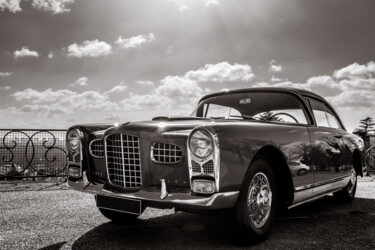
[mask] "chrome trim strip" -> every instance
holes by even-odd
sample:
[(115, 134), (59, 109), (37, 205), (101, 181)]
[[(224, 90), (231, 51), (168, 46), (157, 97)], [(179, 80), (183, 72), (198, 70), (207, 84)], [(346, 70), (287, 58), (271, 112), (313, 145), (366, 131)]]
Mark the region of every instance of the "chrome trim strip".
[(343, 188), (337, 188), (339, 189), (335, 189), (329, 192), (330, 193), (325, 193), (308, 199), (291, 205), (287, 208), (290, 209), (297, 206), (307, 203), (320, 199), (326, 196), (331, 193), (341, 190)]
[(103, 139), (96, 139), (92, 140), (89, 144), (89, 152), (92, 157), (101, 159), (104, 158), (104, 141), (103, 144), (103, 157), (101, 157), (94, 155), (91, 149), (92, 143), (97, 142), (95, 141), (100, 141)]
[(333, 179), (331, 179), (323, 181), (316, 183), (295, 188), (295, 192), (299, 192), (304, 190), (321, 186), (336, 182), (344, 180), (346, 178), (351, 176), (352, 175), (348, 175), (340, 177)]

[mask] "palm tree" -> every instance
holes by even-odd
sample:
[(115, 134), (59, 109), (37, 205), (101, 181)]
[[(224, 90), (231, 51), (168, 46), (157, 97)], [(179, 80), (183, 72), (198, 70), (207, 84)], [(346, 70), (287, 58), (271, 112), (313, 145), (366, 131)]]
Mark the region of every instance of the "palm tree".
[(283, 121), (283, 119), (277, 116), (278, 115), (272, 117), (273, 114), (274, 116), (274, 113), (270, 111), (266, 112), (263, 112), (260, 116), (259, 118), (265, 121)]
[(367, 132), (374, 131), (374, 128), (373, 127), (375, 124), (372, 119), (373, 118), (368, 117), (367, 118), (360, 120), (360, 124), (359, 127), (363, 129), (363, 130)]
[(373, 127), (375, 124), (373, 121), (373, 119), (369, 117), (360, 120), (360, 124), (358, 129), (357, 127), (353, 132), (353, 133), (359, 135), (363, 140), (365, 137), (370, 131), (374, 131), (374, 129)]

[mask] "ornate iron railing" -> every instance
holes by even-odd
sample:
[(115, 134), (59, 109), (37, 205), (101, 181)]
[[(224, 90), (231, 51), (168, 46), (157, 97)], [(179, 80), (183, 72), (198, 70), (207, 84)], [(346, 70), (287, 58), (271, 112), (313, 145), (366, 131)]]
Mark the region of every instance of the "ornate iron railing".
[(0, 129), (0, 179), (19, 178), (34, 178), (49, 177), (61, 177), (67, 175), (67, 151), (65, 141), (66, 130), (31, 130), (27, 129), (23, 130), (15, 129)]

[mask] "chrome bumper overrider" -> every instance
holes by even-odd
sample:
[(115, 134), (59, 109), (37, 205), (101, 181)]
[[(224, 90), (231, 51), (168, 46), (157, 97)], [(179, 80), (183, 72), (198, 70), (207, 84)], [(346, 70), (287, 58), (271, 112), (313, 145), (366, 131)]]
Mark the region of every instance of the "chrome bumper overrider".
[(148, 206), (152, 207), (154, 203), (156, 207), (161, 206), (167, 207), (192, 208), (207, 210), (214, 210), (234, 207), (237, 201), (239, 191), (215, 193), (208, 197), (194, 196), (189, 193), (170, 193), (163, 199), (160, 198), (160, 192), (153, 192), (141, 190), (133, 193), (114, 193), (103, 188), (103, 184), (90, 184), (88, 183), (85, 171), (83, 174), (83, 179), (76, 181), (68, 181), (68, 187), (75, 190), (92, 194), (110, 196), (110, 197), (127, 198), (135, 199), (147, 202)]

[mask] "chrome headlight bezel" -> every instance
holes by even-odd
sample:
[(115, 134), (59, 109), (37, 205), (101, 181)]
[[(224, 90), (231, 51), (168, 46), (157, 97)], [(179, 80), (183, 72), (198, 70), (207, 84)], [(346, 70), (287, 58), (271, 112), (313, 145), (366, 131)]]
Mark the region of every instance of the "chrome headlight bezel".
[(80, 152), (81, 148), (81, 140), (83, 139), (83, 135), (82, 131), (77, 128), (72, 128), (68, 130), (66, 136), (66, 145), (69, 151), (70, 152), (74, 154), (75, 153)]
[[(214, 139), (209, 131), (200, 128), (195, 130), (190, 133), (188, 140), (188, 146), (190, 150), (194, 156), (200, 159), (204, 159), (208, 157), (214, 153)], [(201, 149), (202, 153), (197, 153)]]
[[(215, 192), (219, 192), (220, 182), (220, 151), (219, 140), (217, 132), (213, 128), (209, 127), (202, 126), (196, 128), (191, 131), (187, 139), (187, 151), (189, 169), (190, 183), (191, 189), (193, 186), (193, 180), (200, 180), (213, 178), (215, 185)], [(204, 131), (208, 135), (209, 135), (212, 140), (212, 150), (205, 158), (197, 157), (193, 152), (190, 146), (190, 140), (192, 136), (196, 131)], [(212, 161), (214, 169), (213, 173), (204, 173), (203, 166), (210, 161)], [(201, 172), (193, 171), (192, 161), (199, 165)]]

